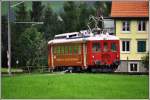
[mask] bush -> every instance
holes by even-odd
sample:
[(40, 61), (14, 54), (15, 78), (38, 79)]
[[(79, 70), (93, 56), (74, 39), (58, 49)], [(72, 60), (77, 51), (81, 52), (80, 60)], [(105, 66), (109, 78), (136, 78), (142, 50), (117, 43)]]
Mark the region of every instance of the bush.
[(147, 70), (149, 70), (149, 53), (148, 53), (143, 57), (142, 58), (142, 63)]

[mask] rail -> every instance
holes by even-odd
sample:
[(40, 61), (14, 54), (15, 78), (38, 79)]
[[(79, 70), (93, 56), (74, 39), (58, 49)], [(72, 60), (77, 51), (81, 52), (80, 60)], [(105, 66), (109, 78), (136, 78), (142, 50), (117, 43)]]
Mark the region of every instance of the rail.
[(25, 66), (27, 67), (23, 67), (23, 72), (31, 73), (34, 72), (38, 72), (42, 73), (47, 72), (51, 72), (51, 69), (47, 66), (39, 66), (41, 67), (35, 66)]

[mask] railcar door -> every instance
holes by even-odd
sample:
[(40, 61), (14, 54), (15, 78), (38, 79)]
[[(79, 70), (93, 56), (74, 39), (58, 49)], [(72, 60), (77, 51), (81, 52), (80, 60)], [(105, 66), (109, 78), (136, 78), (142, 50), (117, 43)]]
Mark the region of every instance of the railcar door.
[(104, 40), (103, 43), (103, 48), (102, 59), (102, 63), (105, 65), (112, 65), (113, 64), (117, 61), (118, 61), (120, 57), (119, 52), (119, 42), (115, 40)]
[(101, 42), (102, 41), (92, 41), (92, 63), (95, 65), (101, 65), (101, 57), (102, 47), (101, 44), (102, 46)]
[(103, 46), (102, 44), (103, 49), (102, 52), (103, 50), (101, 57), (102, 55), (102, 60), (101, 61), (102, 65), (107, 65), (111, 64), (111, 60), (110, 49), (110, 44), (109, 40), (106, 40), (102, 41)]
[(119, 40), (113, 40), (111, 41), (110, 42), (110, 46), (111, 44), (110, 51), (111, 59), (111, 63), (117, 65), (119, 64), (120, 56), (120, 51), (119, 44)]

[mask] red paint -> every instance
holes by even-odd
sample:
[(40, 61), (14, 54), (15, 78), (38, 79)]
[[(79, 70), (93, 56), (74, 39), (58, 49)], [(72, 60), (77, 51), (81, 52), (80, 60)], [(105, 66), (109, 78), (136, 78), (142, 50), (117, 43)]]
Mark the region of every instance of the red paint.
[[(81, 44), (81, 53), (82, 54), (78, 55), (78, 59), (80, 59), (81, 63), (79, 64), (74, 63), (76, 62), (69, 63), (71, 62), (66, 62), (61, 64), (61, 62), (58, 62), (58, 61), (54, 63), (54, 68), (55, 66), (55, 65), (60, 66), (70, 66), (68, 65), (76, 66), (84, 68), (84, 67), (95, 66), (97, 61), (101, 63), (98, 65), (112, 65), (116, 60), (119, 61), (120, 59), (120, 49), (119, 40), (97, 40), (95, 41), (87, 41), (86, 44), (86, 50), (88, 51), (84, 51), (83, 48), (83, 43), (79, 43), (80, 46)], [(96, 42), (101, 44), (100, 45), (101, 50), (98, 52), (92, 52), (92, 44)], [(52, 56), (51, 51), (51, 45), (49, 45), (48, 48), (48, 66), (51, 67), (52, 65), (51, 54)], [(116, 50), (114, 53), (111, 49), (111, 45), (112, 43), (116, 44)], [(74, 55), (71, 56), (66, 54), (65, 56), (64, 54), (64, 58), (65, 57), (69, 58), (70, 56), (70, 59), (77, 58), (77, 55), (75, 56), (76, 55), (72, 56)], [(107, 43), (108, 45), (108, 49), (105, 53), (104, 48), (104, 43)], [(86, 65), (88, 66), (84, 66), (84, 53), (87, 52), (86, 57)], [(62, 55), (62, 57), (60, 55), (61, 59), (63, 56)], [(65, 43), (62, 45), (66, 45)], [(70, 43), (70, 45), (72, 44), (74, 43)]]

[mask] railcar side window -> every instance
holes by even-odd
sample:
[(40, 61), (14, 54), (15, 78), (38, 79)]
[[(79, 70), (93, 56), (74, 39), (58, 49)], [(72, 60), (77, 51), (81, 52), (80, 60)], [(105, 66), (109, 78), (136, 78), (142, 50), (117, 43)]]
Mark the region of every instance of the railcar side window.
[(81, 53), (80, 49), (81, 51), (81, 46), (77, 45), (73, 45), (75, 46), (72, 46), (72, 53), (75, 54), (80, 54)]
[(96, 42), (98, 43), (93, 43), (92, 46), (92, 52), (99, 52), (100, 50), (100, 43)]
[(69, 54), (72, 54), (72, 46), (69, 46)]
[(56, 46), (53, 46), (53, 52), (55, 55), (57, 50)]
[(65, 54), (68, 54), (68, 46), (65, 46)]
[(117, 47), (115, 43), (111, 43), (111, 51), (114, 52), (117, 50)]
[(74, 54), (78, 54), (78, 46), (74, 46), (73, 51)]
[(59, 55), (68, 54), (81, 54), (81, 46), (79, 45), (72, 45), (68, 46), (58, 45), (60, 46), (56, 45), (58, 46), (54, 46), (53, 51), (54, 54), (61, 54)]
[(57, 46), (57, 47), (56, 51), (57, 49), (56, 54), (60, 54), (60, 46)]
[(61, 46), (61, 54), (64, 54), (64, 46)]
[(107, 52), (108, 50), (108, 43), (106, 42), (104, 42), (104, 52)]
[(78, 54), (81, 54), (81, 45), (79, 45), (78, 48)]

